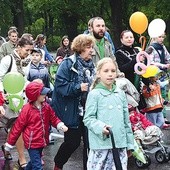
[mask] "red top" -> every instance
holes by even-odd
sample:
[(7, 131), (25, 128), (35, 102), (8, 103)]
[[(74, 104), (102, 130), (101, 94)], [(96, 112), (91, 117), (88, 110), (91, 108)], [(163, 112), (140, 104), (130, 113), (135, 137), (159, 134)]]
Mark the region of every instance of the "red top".
[(130, 116), (129, 114), (130, 118), (130, 121), (132, 126), (132, 130), (134, 131), (138, 129), (145, 129), (149, 126), (150, 126), (154, 125), (145, 117), (146, 116), (142, 114), (135, 111), (131, 111)]
[(0, 91), (0, 105), (1, 107), (4, 103), (4, 99), (2, 91)]
[(41, 109), (36, 108), (32, 103), (28, 103), (25, 105), (23, 107), (20, 114), (12, 128), (8, 138), (7, 141), (7, 143), (13, 146), (14, 146), (17, 140), (21, 133), (22, 133), (25, 147), (27, 148), (25, 149), (32, 148), (42, 148), (46, 146), (48, 144), (49, 140), (49, 130), (50, 124), (54, 127), (56, 128), (58, 124), (58, 123), (62, 123), (60, 119), (56, 116), (50, 105), (45, 102), (44, 102)]

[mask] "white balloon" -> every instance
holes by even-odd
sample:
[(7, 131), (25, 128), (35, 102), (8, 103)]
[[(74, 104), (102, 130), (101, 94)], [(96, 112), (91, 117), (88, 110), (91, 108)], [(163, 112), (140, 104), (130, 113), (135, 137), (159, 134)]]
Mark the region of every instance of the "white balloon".
[(155, 38), (162, 35), (165, 31), (166, 27), (166, 26), (165, 22), (161, 19), (157, 18), (159, 19), (155, 19), (151, 21), (148, 27), (148, 33), (151, 38)]

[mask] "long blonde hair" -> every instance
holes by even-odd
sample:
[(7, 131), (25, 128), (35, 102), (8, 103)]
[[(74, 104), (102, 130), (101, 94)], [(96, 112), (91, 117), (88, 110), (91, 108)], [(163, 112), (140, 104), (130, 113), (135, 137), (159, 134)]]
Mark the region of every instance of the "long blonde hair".
[(98, 83), (100, 83), (100, 78), (98, 77), (98, 73), (99, 73), (104, 64), (112, 62), (115, 66), (116, 68), (116, 75), (118, 71), (118, 69), (116, 61), (109, 57), (106, 57), (98, 61), (96, 69), (96, 75), (94, 80), (92, 84), (90, 90), (91, 88), (91, 90), (95, 88)]

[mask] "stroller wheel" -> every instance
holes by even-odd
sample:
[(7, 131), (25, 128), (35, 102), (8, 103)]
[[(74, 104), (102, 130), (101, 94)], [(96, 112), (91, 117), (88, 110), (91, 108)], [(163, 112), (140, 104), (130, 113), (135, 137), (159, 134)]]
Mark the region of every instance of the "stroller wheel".
[(170, 159), (170, 153), (167, 151), (166, 150), (165, 157), (165, 162), (168, 162)]
[(167, 162), (170, 160), (170, 155), (167, 153), (165, 153), (161, 150), (157, 151), (155, 154), (155, 158), (158, 163), (162, 163)]
[(138, 168), (144, 168), (148, 167), (151, 163), (151, 159), (150, 159), (149, 155), (147, 155), (145, 154), (146, 163), (144, 163), (139, 160), (135, 158), (135, 163)]

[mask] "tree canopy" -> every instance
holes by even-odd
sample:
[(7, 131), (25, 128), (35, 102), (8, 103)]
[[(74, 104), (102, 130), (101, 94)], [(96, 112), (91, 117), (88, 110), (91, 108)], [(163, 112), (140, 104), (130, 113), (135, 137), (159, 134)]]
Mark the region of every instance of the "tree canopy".
[[(84, 32), (87, 28), (87, 23), (89, 19), (95, 16), (100, 16), (106, 21), (106, 25), (109, 29), (115, 45), (116, 46), (120, 45), (119, 37), (121, 32), (125, 29), (130, 29), (129, 23), (129, 19), (132, 14), (137, 11), (143, 12), (147, 17), (149, 22), (156, 18), (162, 18), (166, 23), (167, 28), (166, 31), (168, 35), (170, 28), (170, 14), (169, 12), (170, 8), (170, 4), (168, 0), (152, 0), (148, 1), (144, 0), (95, 0), (57, 0), (12, 0), (14, 1), (6, 0), (0, 0), (0, 13), (1, 17), (0, 24), (0, 36), (6, 36), (8, 31), (9, 27), (15, 25), (18, 29), (20, 35), (25, 32), (29, 32), (35, 36), (40, 33), (47, 35), (50, 48), (54, 50), (57, 49), (60, 40), (63, 35), (68, 35), (71, 40), (77, 35)], [(139, 36), (135, 32), (136, 41), (138, 41)], [(143, 34), (148, 38), (148, 34), (147, 31)], [(167, 43), (167, 44), (169, 48), (169, 44)]]

